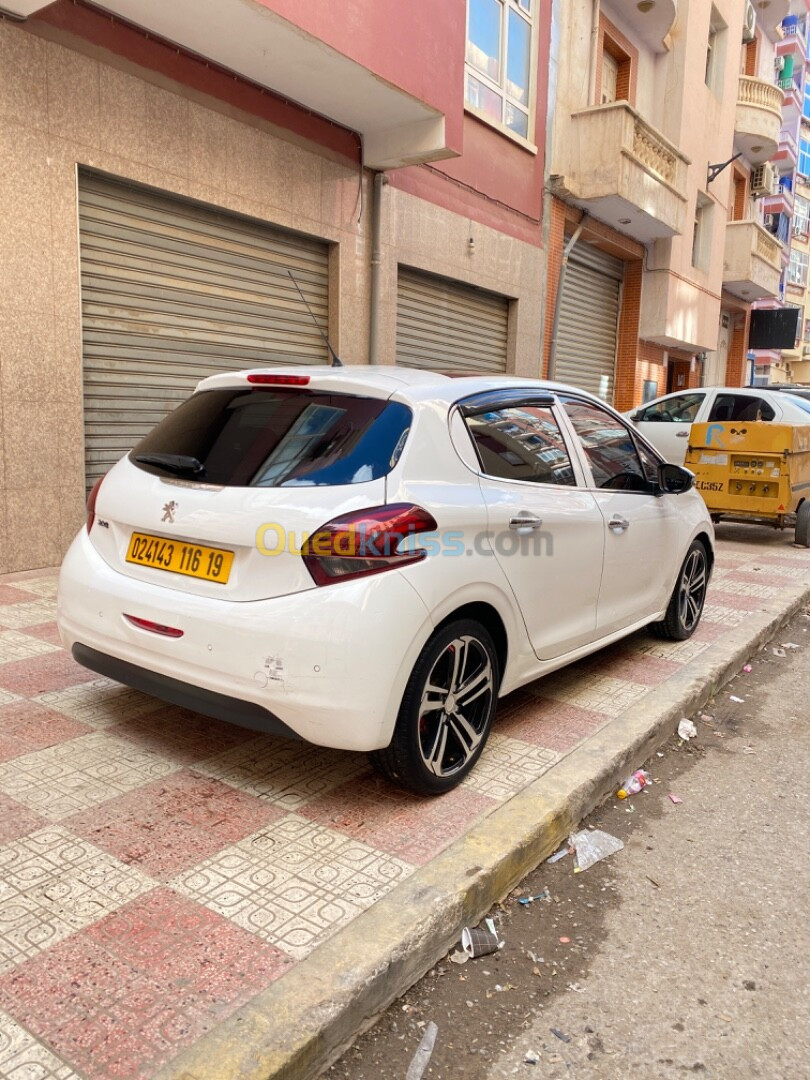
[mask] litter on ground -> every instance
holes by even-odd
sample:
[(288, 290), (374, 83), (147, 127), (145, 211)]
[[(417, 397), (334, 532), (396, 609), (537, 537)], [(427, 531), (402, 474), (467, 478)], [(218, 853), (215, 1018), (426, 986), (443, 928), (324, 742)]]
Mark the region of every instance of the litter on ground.
[(580, 831), (571, 835), (570, 841), (575, 850), (577, 869), (583, 871), (605, 858), (623, 849), (624, 845), (621, 840), (601, 830), (594, 829)]
[(687, 741), (697, 736), (697, 730), (693, 721), (684, 718), (679, 723), (677, 733), (680, 739)]

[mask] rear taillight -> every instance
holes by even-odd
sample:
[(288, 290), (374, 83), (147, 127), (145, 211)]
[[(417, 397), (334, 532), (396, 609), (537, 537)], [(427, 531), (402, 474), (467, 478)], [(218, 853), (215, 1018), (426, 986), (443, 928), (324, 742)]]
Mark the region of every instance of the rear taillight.
[(409, 565), (425, 558), (427, 553), (424, 549), (411, 547), (400, 552), (399, 547), (408, 537), (433, 532), (439, 527), (432, 515), (420, 507), (407, 503), (376, 507), (344, 515), (327, 522), (308, 538), (302, 550), (303, 558), (315, 583), (322, 586)]
[(252, 374), (247, 375), (247, 382), (254, 385), (304, 386), (310, 383), (310, 376), (296, 375)]
[(133, 625), (138, 628), (163, 636), (176, 639), (181, 637), (185, 634), (183, 630), (124, 613), (124, 617)]
[(86, 528), (89, 535), (95, 520), (95, 511), (98, 494), (103, 481), (105, 477), (101, 477), (94, 484), (89, 494), (86, 505), (87, 512), (86, 523)]

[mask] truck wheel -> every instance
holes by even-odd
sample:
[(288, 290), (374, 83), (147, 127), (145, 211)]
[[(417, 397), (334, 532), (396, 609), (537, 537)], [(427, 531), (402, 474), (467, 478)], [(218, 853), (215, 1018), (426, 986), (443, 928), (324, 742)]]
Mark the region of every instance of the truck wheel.
[(806, 547), (810, 547), (810, 501), (806, 500), (798, 507), (796, 519), (795, 534), (795, 543), (800, 546)]

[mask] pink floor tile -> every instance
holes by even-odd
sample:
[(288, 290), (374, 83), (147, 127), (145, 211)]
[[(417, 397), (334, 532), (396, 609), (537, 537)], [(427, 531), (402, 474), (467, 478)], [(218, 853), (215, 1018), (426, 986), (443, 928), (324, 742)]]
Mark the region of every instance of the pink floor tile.
[(26, 835), (44, 826), (49, 823), (43, 817), (3, 793), (0, 793), (0, 846)]
[(765, 603), (762, 597), (753, 596), (726, 591), (714, 590), (709, 592), (709, 598), (707, 602), (727, 608), (745, 611), (758, 611), (762, 609)]
[(349, 782), (318, 798), (298, 810), (299, 815), (416, 865), (425, 863), (446, 847), (477, 819), (496, 807), (496, 801), (461, 786), (440, 798), (422, 798), (409, 794), (378, 778), (370, 778), (361, 783)]
[(24, 633), (58, 646), (62, 645), (61, 638), (57, 626), (55, 622), (48, 622), (40, 624), (25, 627)]
[(274, 981), (290, 965), (290, 958), (209, 910), (166, 889), (158, 888), (15, 970), (0, 979), (0, 1006), (90, 1080), (147, 1080), (182, 1049)]
[(641, 654), (625, 649), (601, 660), (597, 658), (591, 670), (600, 671), (613, 677), (655, 687), (683, 668), (684, 664), (645, 654)]
[(718, 640), (722, 637), (729, 631), (730, 627), (717, 623), (713, 623), (703, 619), (691, 639), (702, 642), (714, 642)]
[(136, 866), (155, 879), (165, 880), (205, 859), (229, 844), (235, 843), (283, 814), (281, 810), (253, 796), (238, 791), (216, 780), (185, 770), (147, 784), (119, 797), (109, 799), (93, 809), (77, 813), (64, 822), (72, 831), (127, 864)]
[(99, 678), (94, 673), (76, 663), (66, 651), (52, 652), (28, 659), (13, 661), (0, 665), (0, 688), (29, 697), (48, 691), (59, 690)]
[(221, 753), (235, 746), (256, 738), (256, 732), (168, 705), (163, 705), (145, 715), (125, 720), (115, 728), (115, 735), (135, 741), (142, 749), (148, 749), (181, 764), (190, 765)]
[(17, 603), (30, 602), (32, 598), (30, 594), (22, 590), (16, 589), (12, 585), (4, 584), (0, 584), (0, 605), (16, 604)]
[(606, 723), (609, 719), (608, 715), (576, 706), (536, 696), (531, 703), (515, 710), (498, 722), (496, 730), (504, 735), (560, 752), (566, 752)]
[(0, 763), (86, 734), (92, 730), (87, 725), (29, 701), (21, 700), (0, 707)]

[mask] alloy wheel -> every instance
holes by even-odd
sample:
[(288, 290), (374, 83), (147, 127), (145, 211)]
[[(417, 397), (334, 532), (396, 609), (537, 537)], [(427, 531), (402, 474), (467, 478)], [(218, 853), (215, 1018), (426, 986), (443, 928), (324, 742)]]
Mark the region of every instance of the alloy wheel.
[(418, 744), (423, 763), (430, 772), (439, 777), (447, 777), (463, 769), (486, 736), (495, 688), (495, 676), (487, 649), (472, 635), (454, 637), (433, 664), (423, 689), (419, 712)]
[(699, 620), (704, 604), (707, 585), (707, 571), (706, 558), (702, 548), (696, 546), (689, 554), (682, 570), (679, 592), (678, 605), (679, 617), (684, 629), (691, 632)]

